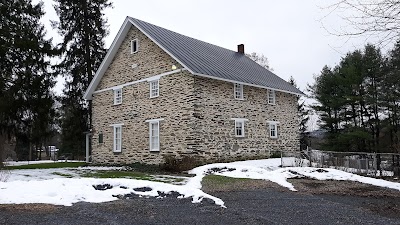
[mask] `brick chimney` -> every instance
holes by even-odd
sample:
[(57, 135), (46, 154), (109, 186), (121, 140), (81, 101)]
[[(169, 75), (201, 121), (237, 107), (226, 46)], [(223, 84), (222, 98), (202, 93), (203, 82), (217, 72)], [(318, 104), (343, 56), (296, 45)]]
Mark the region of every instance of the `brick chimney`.
[(239, 43), (237, 52), (243, 54), (244, 54), (244, 44), (240, 44)]

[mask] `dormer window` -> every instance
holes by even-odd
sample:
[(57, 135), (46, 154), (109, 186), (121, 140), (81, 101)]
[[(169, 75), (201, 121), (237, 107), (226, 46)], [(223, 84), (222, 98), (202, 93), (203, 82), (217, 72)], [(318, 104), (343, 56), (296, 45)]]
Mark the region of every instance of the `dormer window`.
[(268, 104), (275, 105), (275, 91), (273, 90), (268, 90)]
[(139, 43), (138, 39), (134, 39), (132, 40), (131, 41), (131, 54), (133, 54), (137, 52), (138, 52), (139, 44)]
[(235, 83), (234, 84), (234, 98), (239, 100), (243, 100), (243, 84)]

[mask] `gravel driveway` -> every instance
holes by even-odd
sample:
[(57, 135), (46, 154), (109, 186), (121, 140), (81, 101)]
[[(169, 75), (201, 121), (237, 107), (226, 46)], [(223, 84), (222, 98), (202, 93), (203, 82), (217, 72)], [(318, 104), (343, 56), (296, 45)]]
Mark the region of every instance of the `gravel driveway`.
[[(367, 189), (361, 190), (366, 186), (354, 182), (320, 181), (299, 179), (293, 181), (299, 192), (292, 192), (266, 181), (255, 181), (241, 180), (232, 184), (218, 185), (205, 185), (205, 191), (223, 200), (228, 208), (222, 208), (206, 200), (199, 204), (193, 204), (187, 199), (177, 199), (173, 197), (168, 197), (161, 199), (136, 197), (129, 199), (99, 204), (79, 203), (71, 207), (38, 204), (22, 205), (0, 205), (0, 224), (231, 224), (366, 224), (400, 224), (399, 204), (400, 198), (400, 192), (374, 187), (367, 185)], [(364, 194), (369, 191), (374, 194)]]

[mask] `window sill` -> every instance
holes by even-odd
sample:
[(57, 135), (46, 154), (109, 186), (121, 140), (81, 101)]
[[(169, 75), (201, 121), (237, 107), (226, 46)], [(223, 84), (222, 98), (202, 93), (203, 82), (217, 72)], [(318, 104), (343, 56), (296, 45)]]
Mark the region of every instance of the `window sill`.
[(114, 103), (113, 106), (117, 106), (123, 104), (121, 103)]
[(270, 139), (278, 140), (277, 139), (279, 138), (277, 137), (270, 137)]
[(150, 99), (160, 97), (158, 96), (151, 96)]
[(246, 99), (242, 98), (235, 98), (235, 100), (239, 100), (242, 101)]
[(235, 136), (235, 138), (245, 138), (247, 136)]
[(267, 103), (270, 105), (276, 105), (276, 103)]
[(154, 149), (149, 151), (152, 153), (159, 153), (161, 151), (158, 149)]

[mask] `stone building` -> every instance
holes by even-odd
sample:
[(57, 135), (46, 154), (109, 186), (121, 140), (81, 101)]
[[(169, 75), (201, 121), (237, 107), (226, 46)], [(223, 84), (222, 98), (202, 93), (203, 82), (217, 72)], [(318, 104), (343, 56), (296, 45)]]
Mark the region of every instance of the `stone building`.
[(238, 45), (238, 51), (233, 51), (182, 35), (131, 17), (127, 17), (84, 96), (85, 100), (91, 100), (93, 104), (92, 159), (94, 163), (119, 164), (138, 162), (152, 164), (162, 163), (165, 155), (191, 155), (210, 161), (225, 159), (233, 159), (237, 157), (266, 155), (275, 150), (298, 150), (299, 140), (297, 110), (297, 98), (302, 92), (247, 57), (244, 53), (244, 45)]

